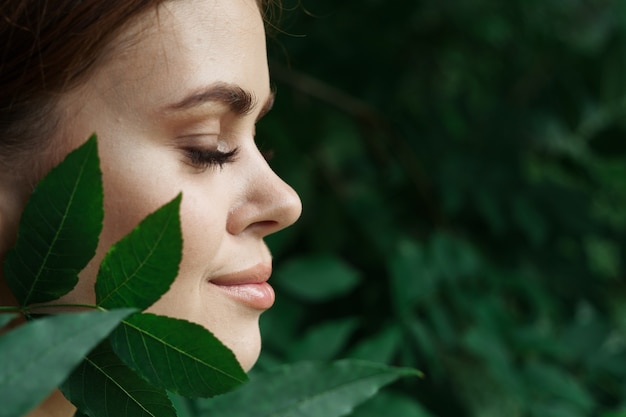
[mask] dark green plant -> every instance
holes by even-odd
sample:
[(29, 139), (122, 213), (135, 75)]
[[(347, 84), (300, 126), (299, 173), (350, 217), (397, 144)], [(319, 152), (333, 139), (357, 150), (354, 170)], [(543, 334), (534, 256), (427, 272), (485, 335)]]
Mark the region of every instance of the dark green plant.
[(457, 1), (305, 0), (298, 3), (308, 10), (286, 15), (285, 34), (270, 58), (279, 101), (258, 129), (258, 137), (271, 144), (277, 156), (273, 167), (300, 193), (305, 210), (299, 222), (290, 230), (270, 240), (277, 258), (276, 278), (314, 271), (325, 278), (342, 270), (351, 286), (333, 293), (334, 281), (319, 280), (318, 298), (303, 296), (292, 279), (276, 280), (278, 304), (261, 319), (266, 342), (262, 365), (317, 357), (332, 358), (353, 356), (422, 369), (426, 378), (403, 380), (389, 393), (353, 414), (361, 417), (385, 403), (389, 415), (558, 417), (618, 416), (626, 410), (626, 285), (626, 76), (626, 3), (618, 0), (465, 0)]
[[(232, 352), (203, 327), (186, 321), (142, 312), (160, 298), (177, 276), (182, 250), (179, 210), (181, 194), (148, 216), (131, 232), (111, 247), (101, 263), (95, 285), (96, 305), (59, 305), (55, 300), (72, 290), (78, 281), (78, 274), (94, 255), (103, 220), (101, 176), (95, 136), (72, 152), (37, 185), (22, 216), (16, 246), (7, 253), (4, 265), (5, 280), (20, 304), (16, 307), (0, 306), (0, 329), (20, 314), (29, 321), (0, 336), (0, 417), (19, 417), (31, 410), (57, 386), (78, 409), (77, 416), (104, 417), (177, 416), (172, 397), (184, 413), (184, 402), (173, 394), (189, 397), (210, 397), (230, 391), (248, 380)], [(241, 402), (242, 398), (263, 388), (267, 414), (280, 415), (286, 404), (308, 416), (340, 416), (371, 395), (381, 386), (415, 371), (357, 362), (330, 365), (341, 368), (335, 372), (322, 365), (307, 365), (290, 373), (264, 376), (263, 382), (232, 393), (217, 403), (229, 417), (232, 410), (258, 416), (257, 403)], [(311, 407), (312, 399), (322, 406)]]

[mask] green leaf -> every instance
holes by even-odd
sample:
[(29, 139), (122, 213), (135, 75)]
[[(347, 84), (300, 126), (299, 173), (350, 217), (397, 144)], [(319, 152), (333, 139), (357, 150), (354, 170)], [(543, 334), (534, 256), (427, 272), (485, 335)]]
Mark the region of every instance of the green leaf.
[(536, 400), (529, 406), (530, 414), (529, 412), (530, 417), (586, 417), (590, 415), (569, 404), (556, 402), (551, 402), (543, 403)]
[(349, 339), (354, 333), (359, 323), (358, 319), (354, 318), (344, 318), (346, 319), (335, 320), (322, 323), (311, 329), (294, 345), (290, 347), (289, 353), (292, 361), (301, 360), (330, 360), (338, 356), (340, 352), (347, 344)]
[(226, 392), (240, 385), (247, 380), (247, 376), (236, 359), (233, 353), (208, 331), (200, 325), (183, 320), (151, 314), (135, 314), (127, 319), (111, 334), (111, 342), (114, 350), (127, 365), (153, 384), (178, 394), (190, 397), (208, 397)]
[(0, 417), (5, 417), (23, 415), (35, 406), (66, 378), (71, 371), (95, 345), (99, 343), (122, 319), (134, 310), (128, 309), (105, 312), (95, 311), (72, 314), (65, 314), (39, 319), (25, 324), (0, 337), (0, 405)]
[(15, 318), (17, 316), (14, 314), (0, 314), (0, 329), (5, 326)]
[(157, 388), (148, 383), (123, 364), (111, 349), (110, 344), (106, 342), (99, 345), (71, 375), (65, 383), (60, 387), (64, 395), (86, 415), (93, 417), (175, 417), (176, 413), (165, 391)]
[(95, 134), (84, 144), (72, 152), (37, 185), (30, 198), (21, 218), (16, 245), (7, 254), (4, 266), (4, 273), (9, 287), (22, 306), (54, 300), (67, 293), (76, 285), (79, 273), (94, 255), (102, 227), (103, 211), (101, 175), (97, 153), (97, 144)]
[(167, 394), (175, 409), (178, 417), (195, 417), (195, 414), (193, 410), (193, 400), (188, 399), (179, 395), (168, 392)]
[(95, 286), (97, 305), (108, 309), (129, 306), (143, 310), (149, 307), (167, 291), (177, 275), (182, 252), (182, 242), (179, 212), (181, 197), (180, 193), (176, 198), (146, 217), (134, 230), (111, 247), (101, 264)]
[(427, 326), (419, 321), (415, 320), (410, 325), (408, 332), (411, 341), (413, 341), (421, 355), (425, 356), (431, 364), (438, 365), (439, 356), (440, 352), (438, 351), (435, 333)]
[(371, 397), (383, 386), (392, 382), (401, 377), (420, 375), (417, 370), (402, 368), (395, 368), (373, 363), (353, 360), (342, 360), (330, 364), (305, 362), (281, 367), (267, 373), (259, 374), (240, 389), (203, 403), (203, 416), (254, 417), (320, 417), (339, 417), (347, 414), (356, 406)]
[(292, 260), (284, 264), (275, 274), (274, 281), (288, 292), (304, 300), (313, 301), (324, 301), (344, 295), (354, 289), (360, 283), (360, 276), (358, 271), (338, 258), (330, 255), (316, 255)]
[(369, 339), (362, 339), (360, 343), (350, 352), (349, 357), (355, 359), (359, 359), (384, 363), (390, 363), (401, 345), (407, 342), (402, 340), (402, 335), (400, 330), (396, 325), (391, 325)]
[(609, 239), (605, 239), (594, 236), (587, 236), (584, 243), (589, 267), (592, 271), (603, 277), (612, 278), (618, 277), (622, 268), (622, 257), (621, 253), (622, 245)]
[(606, 414), (602, 415), (602, 417), (626, 417), (626, 411), (617, 411), (615, 412), (610, 412)]
[(373, 417), (388, 416), (411, 417), (435, 417), (427, 411), (413, 398), (403, 395), (383, 392), (360, 406), (349, 417)]
[(587, 414), (593, 409), (594, 403), (593, 398), (587, 390), (575, 376), (568, 373), (563, 369), (547, 363), (534, 362), (527, 365), (525, 375), (533, 389), (537, 391), (537, 396), (553, 399), (562, 399), (564, 403), (570, 405)]
[(400, 317), (404, 317), (409, 316), (415, 306), (424, 301), (433, 297), (437, 289), (437, 275), (429, 264), (422, 246), (415, 242), (410, 240), (403, 240), (396, 243), (396, 248), (393, 254), (389, 259), (389, 269), (391, 281), (391, 294), (393, 303), (392, 305)]
[(527, 196), (520, 194), (514, 197), (511, 203), (512, 207), (511, 211), (514, 218), (521, 233), (524, 233), (530, 242), (537, 247), (539, 247), (544, 244), (548, 233), (548, 226), (542, 214), (537, 208), (534, 202)]
[(470, 276), (480, 272), (481, 260), (479, 254), (473, 246), (465, 240), (449, 234), (446, 232), (441, 232), (434, 235), (429, 243), (430, 255), (434, 264), (442, 275), (442, 276), (452, 281)]

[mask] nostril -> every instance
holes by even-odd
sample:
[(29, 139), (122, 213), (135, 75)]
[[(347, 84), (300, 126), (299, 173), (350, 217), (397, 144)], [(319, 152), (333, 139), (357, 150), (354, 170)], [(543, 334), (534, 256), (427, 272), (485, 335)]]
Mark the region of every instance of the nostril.
[(269, 220), (261, 220), (263, 221), (258, 221), (251, 224), (246, 228), (247, 232), (252, 233), (261, 237), (264, 237), (273, 233), (283, 228), (280, 223), (281, 222)]
[(255, 223), (255, 226), (266, 229), (274, 230), (273, 229), (279, 228), (279, 222), (271, 220), (262, 220), (264, 221), (259, 221)]

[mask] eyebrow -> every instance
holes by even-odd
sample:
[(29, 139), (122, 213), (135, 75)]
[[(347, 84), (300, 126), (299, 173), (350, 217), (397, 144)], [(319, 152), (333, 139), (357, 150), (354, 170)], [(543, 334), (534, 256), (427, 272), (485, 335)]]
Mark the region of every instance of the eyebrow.
[[(257, 100), (253, 93), (235, 84), (225, 83), (221, 82), (193, 91), (178, 102), (166, 106), (164, 112), (176, 112), (190, 110), (208, 103), (218, 103), (228, 106), (231, 111), (238, 115), (245, 115), (250, 113), (257, 107)], [(264, 116), (272, 108), (275, 98), (275, 92), (271, 90), (270, 94), (262, 107), (257, 120)]]

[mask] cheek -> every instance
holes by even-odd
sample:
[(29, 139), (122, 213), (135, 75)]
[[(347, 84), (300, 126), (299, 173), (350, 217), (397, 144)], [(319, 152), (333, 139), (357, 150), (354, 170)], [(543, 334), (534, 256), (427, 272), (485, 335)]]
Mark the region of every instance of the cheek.
[[(145, 154), (146, 158), (137, 155), (131, 147), (127, 147), (125, 152), (116, 152), (114, 147), (102, 146), (102, 142), (99, 150), (103, 175), (104, 197), (104, 220), (96, 255), (79, 275), (79, 283), (72, 292), (62, 299), (66, 302), (86, 303), (95, 302), (95, 295), (93, 288), (100, 264), (109, 248), (132, 230), (146, 216), (176, 196), (180, 190), (172, 184), (168, 183), (165, 175), (159, 174), (159, 170), (152, 167), (149, 154)], [(153, 165), (157, 167), (166, 167), (165, 161), (157, 162)]]
[(119, 146), (115, 143), (108, 147), (102, 146), (101, 151), (101, 163), (103, 174), (105, 218), (101, 240), (105, 243), (112, 244), (128, 233), (148, 215), (175, 197), (180, 191), (181, 187), (175, 176), (170, 174), (174, 167), (166, 152), (160, 152), (150, 147), (137, 145), (127, 146), (133, 141), (129, 141), (126, 146)]
[(183, 196), (179, 213), (183, 237), (183, 258), (177, 280), (197, 280), (215, 266), (215, 260), (223, 258), (220, 254), (224, 247), (224, 243), (230, 193), (228, 185), (220, 171), (209, 171), (202, 173), (190, 173), (180, 160), (180, 156), (172, 149), (160, 144), (126, 146), (122, 143), (107, 150), (102, 155), (105, 199), (105, 217), (101, 243), (110, 246), (129, 232), (148, 215), (177, 196), (181, 191)]
[(183, 199), (180, 212), (183, 241), (183, 258), (180, 269), (180, 279), (190, 275), (195, 278), (199, 274), (205, 276), (220, 266), (218, 261), (225, 256), (220, 252), (226, 248), (225, 240), (227, 239), (226, 222), (228, 212), (227, 208), (218, 196), (215, 190), (204, 190), (200, 193), (194, 188), (183, 190)]

